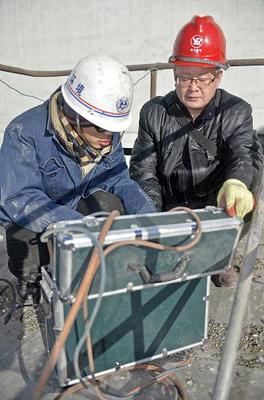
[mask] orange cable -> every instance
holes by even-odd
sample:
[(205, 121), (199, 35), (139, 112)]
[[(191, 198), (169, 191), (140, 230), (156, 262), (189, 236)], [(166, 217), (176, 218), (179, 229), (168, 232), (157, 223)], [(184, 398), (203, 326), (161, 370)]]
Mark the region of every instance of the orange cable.
[[(72, 327), (77, 315), (84, 298), (85, 294), (87, 290), (91, 284), (93, 277), (96, 271), (99, 264), (98, 259), (99, 261), (98, 249), (94, 248), (90, 261), (85, 273), (74, 302), (65, 321), (64, 326), (57, 339), (53, 347), (49, 357), (45, 365), (44, 369), (32, 394), (32, 399), (36, 400), (40, 399), (41, 394), (55, 365), (60, 352), (63, 346)], [(116, 216), (120, 215), (118, 211), (113, 211), (106, 220), (104, 225), (100, 233), (99, 238), (100, 240), (104, 241), (105, 237), (111, 226)]]

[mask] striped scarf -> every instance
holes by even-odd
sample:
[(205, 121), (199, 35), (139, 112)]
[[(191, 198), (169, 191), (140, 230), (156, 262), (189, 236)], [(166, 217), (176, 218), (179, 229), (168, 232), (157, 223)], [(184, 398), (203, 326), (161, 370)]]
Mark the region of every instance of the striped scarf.
[(52, 125), (55, 132), (59, 140), (67, 151), (73, 156), (78, 159), (79, 165), (80, 163), (81, 173), (83, 178), (101, 161), (103, 157), (111, 151), (111, 145), (106, 147), (101, 150), (97, 150), (88, 145), (84, 141), (78, 133), (71, 125), (68, 121), (63, 111), (63, 108), (60, 101), (61, 97), (61, 92), (60, 91), (52, 95), (50, 105), (50, 112)]

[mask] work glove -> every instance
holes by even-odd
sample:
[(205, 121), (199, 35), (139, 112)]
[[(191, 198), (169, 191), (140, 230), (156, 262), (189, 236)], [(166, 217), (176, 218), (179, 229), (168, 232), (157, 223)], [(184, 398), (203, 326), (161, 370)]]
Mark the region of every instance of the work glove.
[(236, 216), (242, 218), (252, 210), (254, 206), (254, 202), (252, 193), (248, 190), (245, 184), (239, 180), (235, 179), (227, 179), (224, 183), (219, 192), (217, 198), (217, 203), (219, 207), (225, 208), (228, 215), (232, 216)]

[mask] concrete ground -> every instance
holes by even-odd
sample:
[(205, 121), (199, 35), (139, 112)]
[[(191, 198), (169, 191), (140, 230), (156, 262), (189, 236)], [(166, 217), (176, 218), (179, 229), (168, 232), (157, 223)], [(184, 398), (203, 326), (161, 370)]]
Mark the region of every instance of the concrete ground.
[[(44, 318), (42, 309), (29, 307), (16, 311), (8, 323), (4, 325), (4, 318), (10, 307), (10, 290), (4, 282), (0, 282), (0, 293), (1, 297), (0, 312), (0, 333), (1, 337), (0, 346), (0, 379), (1, 383), (0, 400), (30, 400), (32, 391), (43, 369), (47, 356), (43, 342), (44, 324)], [(187, 364), (177, 370), (176, 374), (187, 393), (189, 400), (210, 400), (213, 389), (225, 336), (225, 332), (228, 322), (235, 289), (218, 288), (211, 285), (209, 313), (209, 338), (203, 345), (184, 353), (175, 355), (160, 363), (165, 369), (179, 367), (179, 360), (187, 358)], [(258, 258), (254, 275), (255, 279), (252, 285), (246, 320), (244, 326), (229, 399), (236, 400), (259, 400), (264, 399), (264, 317), (263, 313), (264, 295), (263, 289), (264, 277), (263, 261), (264, 257), (263, 245), (261, 245), (258, 254)], [(144, 371), (136, 371), (134, 372), (122, 372), (104, 380), (104, 384), (116, 391), (121, 388), (123, 394), (139, 384), (146, 383), (151, 376)], [(174, 389), (156, 383), (134, 397), (140, 400), (163, 399), (169, 400), (177, 398)], [(0, 233), (0, 278), (8, 279), (14, 282), (12, 275), (8, 272), (4, 238)], [(46, 400), (54, 400), (59, 392), (54, 374), (49, 381), (42, 398)], [(83, 391), (67, 396), (67, 399), (96, 399), (101, 398)]]

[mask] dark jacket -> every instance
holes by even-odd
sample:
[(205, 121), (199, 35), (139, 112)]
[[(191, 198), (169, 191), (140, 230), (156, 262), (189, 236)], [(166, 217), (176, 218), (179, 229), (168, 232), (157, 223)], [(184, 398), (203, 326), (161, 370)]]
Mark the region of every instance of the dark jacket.
[[(158, 209), (167, 210), (176, 205), (184, 205), (194, 208), (204, 207), (208, 205), (216, 205), (216, 199), (217, 193), (224, 181), (230, 178), (238, 179), (244, 182), (249, 189), (253, 189), (256, 185), (262, 163), (262, 149), (252, 125), (252, 109), (250, 105), (240, 98), (232, 95), (221, 89), (217, 89), (215, 96), (193, 123), (189, 112), (178, 98), (174, 90), (163, 97), (156, 97), (147, 102), (141, 109), (138, 136), (135, 142), (130, 163), (130, 175), (154, 201)], [(216, 155), (212, 157), (205, 148), (189, 135), (189, 131), (195, 127), (201, 133), (210, 140), (216, 149)], [(187, 125), (181, 124), (177, 119), (184, 116), (188, 118)]]
[(79, 161), (68, 153), (58, 140), (52, 127), (49, 110), (49, 104), (47, 100), (44, 104), (27, 111), (13, 120), (6, 129), (0, 153), (0, 186), (1, 190), (0, 205), (0, 225), (7, 225), (10, 221), (35, 232), (42, 232), (49, 224), (62, 220), (70, 220), (79, 219), (83, 217), (76, 209), (78, 203), (81, 198), (86, 198), (93, 192), (98, 189), (110, 192), (121, 199), (126, 213), (131, 214), (154, 212), (156, 207), (140, 186), (129, 177), (119, 133), (113, 133), (113, 150), (108, 154), (83, 178), (81, 174)]

